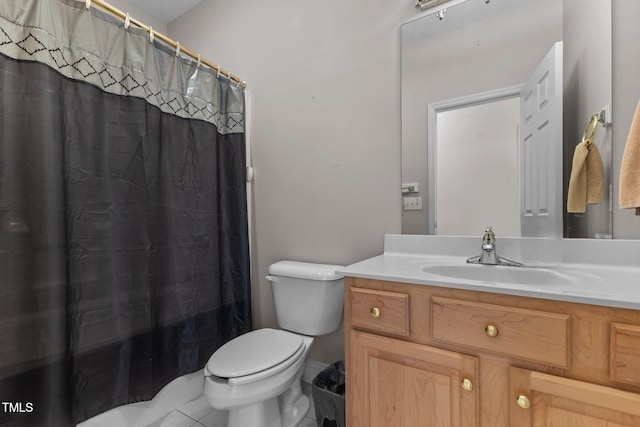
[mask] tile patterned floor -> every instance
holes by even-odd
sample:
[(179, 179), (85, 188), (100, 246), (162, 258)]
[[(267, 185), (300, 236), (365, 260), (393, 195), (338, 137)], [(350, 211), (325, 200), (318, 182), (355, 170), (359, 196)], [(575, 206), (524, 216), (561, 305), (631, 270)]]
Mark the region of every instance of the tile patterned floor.
[[(219, 411), (214, 409), (208, 404), (203, 395), (174, 410), (164, 417), (149, 425), (149, 427), (226, 427), (227, 415), (226, 411)], [(308, 396), (311, 401), (311, 407), (307, 417), (299, 427), (316, 427), (315, 412), (311, 394), (311, 385), (303, 382), (303, 392)]]

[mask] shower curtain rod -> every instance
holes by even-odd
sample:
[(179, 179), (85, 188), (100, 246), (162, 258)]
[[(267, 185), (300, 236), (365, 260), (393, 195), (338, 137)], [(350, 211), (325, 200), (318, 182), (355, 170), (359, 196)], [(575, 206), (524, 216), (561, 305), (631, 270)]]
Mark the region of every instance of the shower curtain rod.
[(218, 65), (202, 57), (197, 53), (181, 45), (176, 41), (154, 30), (149, 26), (133, 18), (128, 14), (120, 10), (107, 2), (100, 0), (84, 0), (87, 10), (93, 5), (96, 5), (110, 13), (122, 19), (123, 21), (132, 23), (150, 33), (150, 37), (157, 37), (167, 44), (175, 48), (178, 52), (183, 53), (215, 70), (219, 73), (240, 84), (243, 90), (246, 89), (247, 83), (229, 71), (222, 68)]

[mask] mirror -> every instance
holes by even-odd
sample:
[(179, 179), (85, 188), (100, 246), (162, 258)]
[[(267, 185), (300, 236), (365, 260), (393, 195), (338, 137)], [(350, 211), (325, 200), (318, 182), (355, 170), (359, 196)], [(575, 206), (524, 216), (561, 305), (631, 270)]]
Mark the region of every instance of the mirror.
[[(491, 170), (504, 169), (520, 176), (518, 161), (499, 158), (496, 154), (506, 154), (494, 145), (495, 138), (486, 136), (479, 141), (471, 141), (474, 137), (463, 137), (464, 144), (449, 147), (454, 156), (463, 150), (476, 164), (465, 163), (458, 154), (457, 169), (446, 166), (446, 161), (429, 154), (429, 146), (440, 145), (440, 117), (435, 120), (429, 113), (429, 106), (445, 104), (450, 101), (524, 84), (555, 42), (563, 41), (563, 115), (561, 136), (557, 140), (561, 173), (554, 181), (557, 193), (565, 200), (574, 148), (580, 142), (585, 126), (592, 115), (610, 105), (612, 100), (611, 69), (611, 0), (467, 0), (447, 3), (442, 10), (428, 13), (402, 26), (402, 173), (403, 191), (402, 232), (406, 234), (434, 234), (435, 218), (441, 218), (439, 234), (481, 235), (486, 225), (492, 225), (499, 235), (518, 236), (517, 229), (509, 221), (492, 214), (482, 218), (483, 206), (496, 205), (498, 200), (506, 206), (518, 206), (517, 213), (522, 216), (519, 199), (522, 191), (499, 188), (484, 182), (484, 175), (477, 170), (479, 156), (484, 153)], [(610, 195), (605, 192), (605, 202), (598, 205), (589, 205), (584, 215), (566, 214), (565, 202), (559, 202), (560, 235), (567, 237), (611, 237)], [(611, 128), (601, 125), (594, 140), (600, 151), (605, 168), (605, 190), (611, 186)], [(472, 197), (457, 195), (446, 175), (458, 176), (475, 167), (475, 171), (461, 180), (485, 201), (493, 197), (493, 202), (477, 202)], [(507, 119), (494, 115), (477, 133), (486, 134)], [(453, 129), (472, 128), (473, 117), (454, 119)], [(435, 203), (442, 191), (451, 207), (442, 202)], [(479, 226), (472, 221), (481, 218), (482, 226), (473, 232)], [(428, 191), (435, 181), (438, 185), (436, 191)], [(443, 218), (450, 220), (445, 232)], [(467, 222), (468, 228), (455, 228)], [(496, 178), (505, 182), (514, 178)], [(430, 173), (439, 178), (429, 180)]]

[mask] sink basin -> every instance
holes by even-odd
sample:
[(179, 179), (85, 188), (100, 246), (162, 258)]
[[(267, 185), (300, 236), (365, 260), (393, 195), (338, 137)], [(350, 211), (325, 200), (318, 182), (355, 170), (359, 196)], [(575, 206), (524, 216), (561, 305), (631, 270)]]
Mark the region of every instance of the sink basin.
[(430, 266), (423, 268), (424, 272), (431, 274), (453, 279), (474, 280), (482, 282), (486, 282), (536, 286), (551, 285), (569, 284), (573, 283), (572, 277), (547, 268), (512, 267), (469, 264), (464, 264), (460, 265), (442, 265)]

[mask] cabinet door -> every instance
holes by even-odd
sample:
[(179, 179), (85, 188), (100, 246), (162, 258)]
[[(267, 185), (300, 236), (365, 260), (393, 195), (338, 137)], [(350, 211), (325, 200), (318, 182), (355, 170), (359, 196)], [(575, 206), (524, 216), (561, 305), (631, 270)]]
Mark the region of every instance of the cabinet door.
[(422, 345), (355, 331), (350, 331), (351, 362), (347, 365), (351, 388), (347, 390), (350, 419), (347, 424), (351, 427), (387, 427), (391, 426), (414, 427), (472, 427), (478, 425), (478, 394), (476, 385), (478, 368), (477, 358)]
[(515, 427), (627, 427), (640, 426), (640, 395), (607, 387), (517, 368), (510, 368), (510, 426)]

